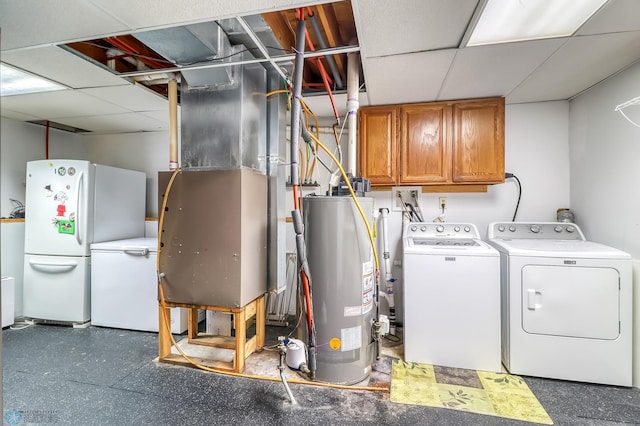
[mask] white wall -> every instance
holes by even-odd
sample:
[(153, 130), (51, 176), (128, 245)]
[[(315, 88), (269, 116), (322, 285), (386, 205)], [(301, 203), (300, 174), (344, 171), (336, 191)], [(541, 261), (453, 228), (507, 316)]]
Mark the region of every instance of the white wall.
[[(506, 171), (517, 174), (523, 185), (523, 193), (517, 220), (554, 221), (556, 208), (569, 206), (569, 154), (568, 145), (569, 109), (567, 101), (529, 104), (506, 105), (506, 146), (505, 151)], [(56, 149), (51, 153), (77, 158), (85, 158), (93, 162), (147, 172), (147, 216), (157, 217), (157, 171), (168, 169), (168, 132), (151, 132), (133, 134), (76, 136), (61, 143), (56, 142), (51, 144)], [(490, 186), (487, 193), (422, 194), (422, 207), (425, 220), (430, 221), (438, 215), (437, 197), (447, 195), (446, 221), (469, 222), (476, 224), (484, 237), (489, 222), (497, 220), (504, 221), (511, 220), (517, 200), (517, 186), (512, 179), (503, 184)], [(30, 141), (25, 150), (18, 149), (19, 180), (24, 174), (24, 163), (29, 159), (38, 158), (39, 140), (43, 145), (44, 131), (37, 126), (29, 125), (3, 118), (3, 166), (8, 157), (5, 153), (5, 121), (15, 128), (7, 139), (17, 139)], [(401, 212), (391, 212), (389, 222), (390, 255), (392, 259), (401, 260)], [(375, 198), (377, 208), (391, 207), (391, 191), (373, 191), (368, 195)], [(323, 184), (320, 188), (304, 191), (305, 195), (313, 191), (323, 194), (328, 184), (328, 175), (319, 164), (314, 179)], [(398, 279), (398, 315), (402, 319), (402, 269), (396, 266), (393, 270), (394, 277)], [(12, 188), (21, 186), (15, 175), (5, 177), (4, 166), (2, 184)], [(295, 251), (292, 226), (288, 226), (287, 251)], [(336, 146), (332, 135), (323, 134), (320, 139), (330, 148)], [(292, 205), (292, 196), (290, 192), (286, 195), (290, 212)]]
[[(640, 185), (640, 129), (631, 124), (618, 112), (614, 112), (615, 106), (640, 95), (640, 62), (615, 77), (598, 85), (571, 102), (570, 106), (571, 188), (571, 207), (575, 212), (576, 220), (590, 239), (614, 246), (631, 253), (634, 258), (640, 259), (640, 197), (637, 189)], [(626, 113), (640, 124), (640, 105), (624, 109)]]
[[(613, 246), (630, 253), (634, 259), (634, 372), (633, 385), (640, 388), (640, 274), (640, 197), (638, 191), (640, 184), (640, 129), (629, 122), (618, 112), (614, 111), (616, 106), (640, 95), (640, 62), (596, 86), (570, 103), (571, 195), (571, 207), (575, 212), (577, 221), (589, 239)], [(624, 110), (626, 114), (640, 125), (640, 106), (632, 106)]]
[[(46, 127), (23, 122), (0, 116), (0, 215), (7, 218), (14, 206), (8, 199), (12, 198), (24, 203), (25, 199), (26, 171), (26, 161), (45, 159), (45, 149)], [(69, 155), (74, 155), (70, 158), (83, 159), (85, 154), (84, 147), (81, 143), (81, 135), (50, 129), (49, 134), (49, 158), (63, 158)]]
[[(569, 105), (566, 101), (527, 104), (507, 105), (505, 113), (505, 170), (518, 176), (523, 186), (522, 197), (516, 221), (552, 221), (556, 219), (556, 209), (569, 206)], [(513, 216), (518, 194), (516, 182), (511, 179), (503, 184), (489, 186), (487, 193), (421, 193), (422, 209), (425, 221), (431, 221), (438, 216), (438, 197), (447, 196), (446, 222), (466, 222), (475, 224), (484, 239), (490, 221), (510, 221)], [(391, 211), (388, 222), (391, 260), (402, 260), (402, 213)], [(396, 298), (398, 321), (402, 321), (402, 268), (394, 265), (392, 274), (397, 279)], [(383, 191), (372, 191), (368, 195), (376, 199), (376, 208), (391, 208), (391, 190)], [(327, 174), (320, 168), (316, 179), (324, 185), (314, 191), (323, 195), (327, 182)], [(287, 229), (287, 251), (295, 251), (295, 241), (290, 223)], [(321, 142), (330, 147), (335, 147), (333, 135), (321, 135)], [(292, 207), (292, 193), (287, 191), (288, 212)], [(305, 195), (313, 190), (304, 190)], [(382, 250), (378, 247), (380, 259)]]
[(101, 164), (145, 172), (147, 176), (146, 203), (146, 217), (157, 217), (158, 213), (157, 201), (158, 183), (158, 171), (168, 171), (169, 159), (169, 132), (144, 132), (113, 135), (97, 135), (85, 136), (85, 142), (90, 161)]

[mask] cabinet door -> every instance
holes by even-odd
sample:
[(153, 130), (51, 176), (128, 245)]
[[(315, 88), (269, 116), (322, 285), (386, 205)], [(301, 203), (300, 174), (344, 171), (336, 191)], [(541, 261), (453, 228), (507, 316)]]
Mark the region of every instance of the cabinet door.
[(400, 184), (422, 184), (445, 183), (449, 181), (451, 172), (450, 164), (450, 138), (448, 130), (452, 108), (446, 103), (431, 103), (427, 104), (416, 104), (402, 106), (400, 110), (402, 127), (400, 163)]
[(504, 98), (492, 98), (475, 101), (466, 101), (453, 103), (453, 172), (452, 179), (454, 183), (498, 183), (504, 181)]
[(363, 177), (369, 178), (373, 186), (395, 185), (397, 177), (397, 108), (393, 106), (383, 106), (379, 107), (369, 107), (360, 109), (359, 116), (359, 174)]

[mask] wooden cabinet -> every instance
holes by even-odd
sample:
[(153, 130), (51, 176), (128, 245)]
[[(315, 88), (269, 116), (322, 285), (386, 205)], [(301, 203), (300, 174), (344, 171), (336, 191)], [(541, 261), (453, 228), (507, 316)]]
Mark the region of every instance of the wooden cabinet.
[(453, 131), (452, 142), (453, 160), (452, 183), (499, 183), (504, 181), (504, 97), (481, 100), (452, 103), (452, 123)]
[(504, 182), (504, 98), (489, 98), (485, 99), (370, 107), (360, 108), (359, 119), (359, 174), (371, 180), (372, 186), (415, 185), (483, 185)]
[(451, 176), (450, 153), (450, 140), (449, 133), (451, 114), (451, 106), (443, 103), (406, 105), (400, 107), (401, 134), (400, 139), (400, 173), (396, 183), (409, 185), (422, 184), (445, 183), (449, 181)]
[(397, 108), (393, 106), (383, 106), (379, 107), (370, 107), (366, 109), (366, 113), (359, 115), (359, 174), (370, 179), (372, 186), (391, 186), (396, 184), (397, 176), (397, 149)]

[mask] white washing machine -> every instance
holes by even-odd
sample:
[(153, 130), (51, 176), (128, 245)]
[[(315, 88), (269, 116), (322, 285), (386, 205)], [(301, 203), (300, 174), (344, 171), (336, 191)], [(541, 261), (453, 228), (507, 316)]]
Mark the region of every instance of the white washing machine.
[(406, 361), (468, 369), (501, 372), (500, 347), (500, 259), (497, 251), (481, 240), (477, 229), (474, 225), (461, 223), (410, 223), (405, 224), (403, 235), (404, 256), (403, 260), (404, 304), (404, 357)]
[(488, 234), (489, 242), (499, 250), (501, 257), (503, 362), (509, 371), (514, 374), (625, 386), (632, 385), (632, 268), (630, 255), (621, 251), (598, 243), (587, 241), (577, 225), (565, 223), (493, 223), (489, 225)]

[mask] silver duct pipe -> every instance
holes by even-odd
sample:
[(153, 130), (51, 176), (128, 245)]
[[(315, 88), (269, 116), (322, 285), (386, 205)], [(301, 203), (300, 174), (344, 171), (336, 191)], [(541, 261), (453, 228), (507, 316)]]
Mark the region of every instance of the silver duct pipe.
[[(338, 69), (334, 59), (331, 55), (326, 55), (326, 59), (332, 74), (335, 82), (338, 89), (343, 89), (344, 85)], [(321, 31), (318, 23), (316, 19), (315, 14), (314, 14), (309, 17), (314, 31), (318, 40), (318, 44), (321, 49), (327, 49), (327, 44)]]

